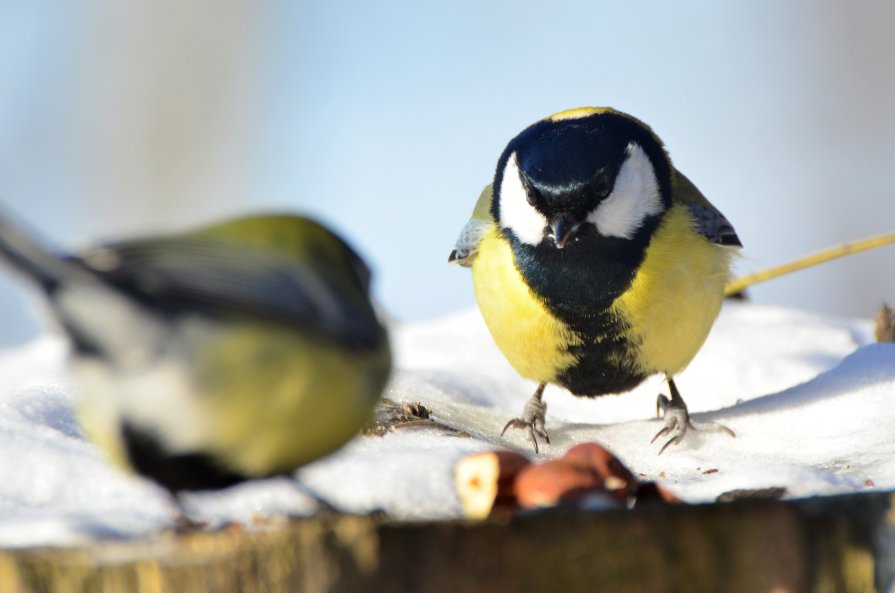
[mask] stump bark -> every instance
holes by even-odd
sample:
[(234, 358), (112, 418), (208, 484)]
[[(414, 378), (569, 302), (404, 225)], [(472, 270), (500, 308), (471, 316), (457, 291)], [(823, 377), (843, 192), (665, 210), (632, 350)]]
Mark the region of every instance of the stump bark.
[(709, 505), (659, 505), (628, 511), (584, 512), (559, 509), (500, 520), (476, 522), (399, 523), (358, 516), (333, 516), (291, 521), (280, 528), (261, 533), (228, 532), (162, 536), (153, 541), (99, 543), (87, 548), (7, 550), (0, 553), (0, 588), (1, 592), (117, 593), (125, 591), (144, 593), (213, 591), (219, 593), (328, 592), (412, 592), (416, 593), (529, 592), (697, 593), (701, 592), (848, 593), (892, 590), (895, 541), (895, 513), (891, 494), (873, 493), (793, 501), (751, 500)]

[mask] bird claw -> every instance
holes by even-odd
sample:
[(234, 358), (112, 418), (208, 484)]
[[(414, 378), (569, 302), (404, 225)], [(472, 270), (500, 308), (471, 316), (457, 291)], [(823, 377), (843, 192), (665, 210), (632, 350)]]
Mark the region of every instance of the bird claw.
[(520, 418), (514, 418), (507, 423), (501, 433), (501, 438), (509, 428), (516, 428), (525, 429), (526, 440), (531, 443), (536, 454), (540, 452), (537, 439), (538, 436), (542, 437), (547, 444), (549, 444), (549, 438), (546, 432), (543, 428), (539, 428), (535, 423), (527, 422)]
[(546, 404), (540, 398), (540, 393), (530, 399), (526, 404), (521, 418), (514, 418), (508, 421), (500, 435), (502, 438), (509, 428), (515, 428), (524, 429), (527, 441), (532, 444), (536, 454), (539, 454), (539, 449), (537, 437), (541, 437), (545, 443), (550, 444), (549, 436), (545, 428)]
[(671, 406), (671, 401), (661, 395), (659, 399), (666, 399), (666, 404), (657, 404), (664, 410), (665, 423), (664, 427), (652, 438), (651, 444), (663, 436), (671, 435), (671, 437), (661, 448), (658, 455), (661, 455), (669, 446), (679, 444), (683, 439), (689, 428), (695, 428), (691, 422), (685, 405), (681, 407), (675, 406)]
[(691, 428), (698, 431), (707, 432), (723, 433), (733, 438), (736, 438), (736, 433), (731, 429), (725, 425), (712, 421), (707, 421), (695, 422), (691, 421)]
[(680, 397), (670, 399), (661, 393), (657, 399), (657, 416), (661, 414), (665, 419), (665, 426), (651, 439), (651, 444), (663, 436), (671, 435), (670, 439), (660, 448), (658, 455), (662, 454), (669, 446), (678, 444), (682, 441), (688, 430), (711, 432), (723, 432), (732, 437), (737, 437), (733, 430), (722, 424), (709, 421), (694, 423), (691, 419), (686, 404)]

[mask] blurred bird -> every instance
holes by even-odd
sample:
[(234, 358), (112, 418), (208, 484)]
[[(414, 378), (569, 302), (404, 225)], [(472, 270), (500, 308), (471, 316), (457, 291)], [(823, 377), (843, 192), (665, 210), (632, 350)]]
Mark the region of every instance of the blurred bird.
[(232, 220), (187, 233), (126, 241), (93, 248), (71, 256), (57, 255), (11, 221), (0, 216), (0, 256), (40, 288), (51, 311), (71, 343), (70, 368), (81, 386), (80, 417), (86, 432), (115, 463), (152, 479), (176, 496), (181, 491), (219, 489), (250, 479), (289, 474), (297, 468), (336, 450), (353, 437), (367, 421), (389, 375), (391, 361), (389, 343), (368, 296), (370, 273), (361, 258), (340, 238), (313, 220), (291, 215), (257, 215)]
[(628, 391), (656, 372), (666, 376), (672, 397), (659, 396), (658, 404), (665, 412), (665, 425), (654, 438), (669, 437), (659, 452), (681, 441), (693, 424), (673, 377), (685, 368), (702, 345), (719, 312), (733, 254), (742, 245), (730, 223), (671, 162), (660, 140), (645, 123), (612, 108), (581, 108), (561, 112), (533, 124), (511, 140), (498, 161), (493, 185), (486, 187), (449, 260), (472, 268), (477, 303), (496, 344), (519, 374), (540, 384), (519, 418), (511, 419), (503, 429), (522, 428), (537, 452), (539, 437), (550, 443), (545, 427), (546, 405), (542, 399), (546, 384), (558, 384), (576, 395), (589, 397)]

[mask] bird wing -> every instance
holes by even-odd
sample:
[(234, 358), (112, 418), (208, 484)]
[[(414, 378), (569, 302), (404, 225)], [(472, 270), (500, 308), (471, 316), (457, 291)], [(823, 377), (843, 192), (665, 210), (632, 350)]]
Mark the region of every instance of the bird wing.
[[(325, 340), (351, 349), (372, 350), (381, 346), (382, 332), (360, 279), (356, 277), (357, 262), (337, 262), (333, 265), (313, 266), (301, 260), (294, 260), (271, 250), (248, 247), (213, 239), (185, 237), (128, 241), (83, 252), (77, 259), (114, 287), (155, 309), (174, 314), (190, 310), (211, 314), (242, 314), (275, 322), (290, 324)], [(348, 270), (339, 269), (339, 264), (352, 267)], [(347, 255), (360, 261), (352, 252)]]
[(675, 168), (672, 186), (673, 200), (687, 207), (693, 219), (697, 230), (711, 242), (720, 245), (734, 247), (743, 247), (732, 225), (720, 211), (710, 203), (694, 184), (682, 173)]
[(448, 263), (456, 263), (465, 267), (470, 267), (478, 249), (478, 244), (493, 224), (491, 213), (492, 191), (492, 184), (488, 184), (480, 194), (470, 219), (464, 226), (448, 259)]

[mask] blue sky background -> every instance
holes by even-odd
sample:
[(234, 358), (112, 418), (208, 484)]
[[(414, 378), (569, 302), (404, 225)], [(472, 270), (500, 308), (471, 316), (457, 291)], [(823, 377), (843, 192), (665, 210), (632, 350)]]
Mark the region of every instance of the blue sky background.
[[(375, 267), (377, 296), (396, 318), (415, 321), (474, 303), (469, 273), (444, 262), (506, 142), (528, 124), (555, 111), (585, 105), (610, 105), (644, 119), (664, 140), (674, 161), (732, 221), (746, 247), (739, 271), (752, 271), (844, 240), (894, 230), (895, 206), (891, 178), (895, 163), (894, 8), (875, 2), (678, 2), (455, 2), (227, 2), (83, 3), (0, 1), (0, 202), (61, 246), (149, 231), (175, 229), (246, 210), (287, 209), (311, 213), (350, 237)], [(843, 315), (872, 316), (883, 299), (895, 300), (894, 252), (890, 249), (829, 265), (754, 289), (754, 299)], [(5, 278), (0, 284), (0, 345), (21, 341), (36, 331), (21, 290)]]

